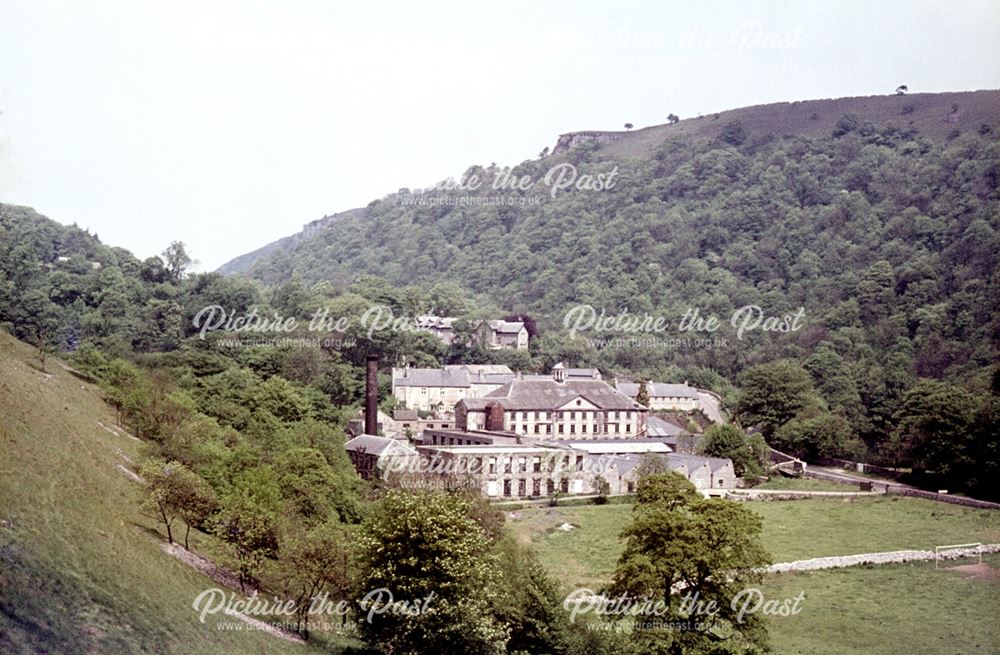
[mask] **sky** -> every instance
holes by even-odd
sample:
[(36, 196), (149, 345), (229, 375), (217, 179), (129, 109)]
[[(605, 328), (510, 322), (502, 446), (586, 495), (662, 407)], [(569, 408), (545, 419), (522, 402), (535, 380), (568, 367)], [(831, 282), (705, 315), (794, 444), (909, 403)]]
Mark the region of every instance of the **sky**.
[(553, 145), (561, 132), (659, 124), (672, 112), (683, 118), (762, 103), (890, 93), (902, 83), (915, 93), (1000, 88), (1000, 1), (725, 1), (436, 2), (174, 1), (96, 0), (87, 3), (40, 0), (0, 0), (0, 202), (26, 205), (64, 224), (75, 223), (142, 258), (161, 252), (172, 240), (183, 241), (201, 270), (211, 270), (238, 255), (300, 230), (305, 222), (365, 204), (403, 187), (424, 188), (477, 164), (514, 165)]

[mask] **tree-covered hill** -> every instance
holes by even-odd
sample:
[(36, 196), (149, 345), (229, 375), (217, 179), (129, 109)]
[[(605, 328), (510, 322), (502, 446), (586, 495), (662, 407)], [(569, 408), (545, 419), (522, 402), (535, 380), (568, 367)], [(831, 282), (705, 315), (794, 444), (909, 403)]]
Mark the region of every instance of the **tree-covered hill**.
[[(990, 390), (1000, 335), (1000, 235), (1000, 92), (986, 92), (816, 101), (753, 108), (648, 129), (604, 145), (586, 143), (563, 154), (520, 163), (508, 173), (534, 181), (526, 190), (493, 189), (490, 182), (507, 172), (495, 166), (474, 166), (452, 187), (399, 192), (370, 203), (363, 217), (340, 221), (295, 244), (290, 250), (258, 261), (248, 274), (270, 285), (294, 280), (344, 289), (362, 273), (381, 277), (391, 286), (453, 282), (515, 313), (532, 316), (543, 334), (534, 347), (546, 362), (560, 357), (644, 376), (683, 377), (724, 391), (729, 383), (740, 385), (748, 368), (775, 360), (791, 360), (825, 408), (847, 418), (848, 424), (808, 424), (807, 429), (854, 433), (879, 450), (898, 422), (905, 395), (922, 378), (939, 379), (977, 393)], [(582, 302), (611, 317), (621, 314), (663, 316), (675, 325), (688, 309), (721, 319), (725, 346), (708, 348), (690, 344), (580, 341), (567, 333), (566, 311)], [(738, 337), (727, 321), (736, 309), (757, 304), (766, 315), (790, 316), (802, 308), (801, 329), (780, 334), (758, 331)], [(608, 189), (553, 189), (544, 176), (562, 164), (573, 164), (578, 175), (615, 181)], [(471, 190), (471, 175), (486, 182)]]
[[(431, 190), (401, 191), (318, 224), (251, 264), (248, 277), (185, 273), (188, 261), (180, 243), (145, 261), (20, 207), (0, 205), (0, 326), (32, 343), (71, 351), (88, 342), (109, 354), (170, 367), (184, 386), (195, 388), (200, 378), (243, 366), (263, 380), (278, 376), (297, 384), (326, 421), (356, 403), (366, 353), (379, 353), (385, 365), (496, 362), (524, 371), (545, 370), (559, 360), (636, 378), (683, 381), (719, 392), (742, 425), (759, 427), (771, 443), (808, 457), (859, 456), (944, 474), (947, 486), (997, 496), (981, 486), (1000, 459), (996, 435), (1000, 350), (1000, 193), (999, 92), (806, 102), (844, 112), (820, 131), (774, 132), (757, 108), (655, 128), (603, 145), (591, 143), (507, 169), (473, 166), (460, 181)], [(224, 341), (201, 340), (192, 319), (203, 307), (216, 304), (237, 315), (252, 309), (307, 319), (319, 308), (353, 326), (331, 341), (342, 346), (306, 348), (262, 346), (228, 351)], [(426, 333), (386, 330), (368, 335), (359, 322), (376, 305), (388, 305), (397, 317), (436, 312), (471, 319), (517, 315), (538, 329), (529, 352), (487, 351), (462, 338), (448, 348)], [(667, 321), (660, 331), (571, 329), (582, 309), (607, 316)], [(680, 319), (693, 313), (720, 322), (718, 330), (681, 331)], [(748, 306), (755, 327), (742, 332), (731, 317)], [(557, 189), (556, 178), (573, 174), (587, 183)], [(800, 111), (794, 103), (774, 111)]]
[[(738, 307), (753, 303), (776, 315), (804, 307), (806, 327), (787, 346), (793, 355), (808, 354), (825, 340), (856, 361), (861, 344), (884, 358), (899, 350), (910, 374), (929, 377), (966, 376), (995, 360), (999, 324), (996, 317), (1000, 163), (1000, 93), (924, 95), (799, 103), (833, 110), (857, 109), (839, 116), (823, 134), (781, 134), (760, 118), (761, 108), (746, 109), (747, 122), (703, 118), (651, 130), (662, 137), (647, 157), (625, 157), (625, 140), (602, 147), (584, 145), (563, 156), (523, 162), (511, 172), (538, 181), (528, 192), (454, 189), (396, 193), (369, 204), (365, 216), (336, 222), (286, 251), (256, 262), (249, 274), (271, 285), (297, 277), (307, 284), (326, 282), (344, 288), (361, 273), (379, 276), (396, 285), (453, 281), (515, 312), (532, 314), (543, 331), (562, 327), (567, 308), (583, 302), (614, 315), (625, 309), (679, 318), (688, 307), (727, 318)], [(573, 163), (581, 175), (618, 171), (613, 188), (604, 191), (566, 190), (555, 193), (541, 181), (554, 165)], [(692, 358), (730, 376), (757, 359), (763, 343), (718, 358)], [(943, 100), (950, 112), (939, 117), (952, 131), (924, 133), (911, 117), (939, 112)], [(462, 198), (501, 195), (523, 201), (523, 206), (475, 206)], [(865, 112), (884, 119), (895, 106), (919, 108), (875, 124)], [(492, 181), (499, 169), (475, 166), (468, 172)], [(632, 370), (655, 363), (641, 359), (619, 363)], [(676, 352), (667, 360), (691, 361)]]

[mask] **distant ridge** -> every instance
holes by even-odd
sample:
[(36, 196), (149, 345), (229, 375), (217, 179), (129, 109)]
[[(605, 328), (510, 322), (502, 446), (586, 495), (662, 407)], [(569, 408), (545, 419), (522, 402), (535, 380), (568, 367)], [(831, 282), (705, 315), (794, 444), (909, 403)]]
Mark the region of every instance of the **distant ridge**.
[[(560, 134), (549, 157), (565, 157), (572, 150), (584, 144), (597, 148), (597, 159), (620, 157), (648, 159), (667, 141), (679, 138), (715, 140), (725, 124), (737, 122), (756, 138), (811, 137), (830, 136), (843, 116), (853, 114), (860, 125), (871, 123), (882, 127), (894, 126), (901, 131), (914, 130), (922, 137), (935, 141), (943, 141), (960, 132), (974, 132), (985, 126), (1000, 129), (1000, 89), (951, 92), (894, 94), (780, 102), (734, 109), (693, 117), (684, 117), (677, 122), (641, 127), (629, 131), (611, 130), (585, 130)], [(225, 274), (248, 274), (253, 265), (275, 254), (290, 252), (301, 242), (310, 240), (323, 229), (346, 218), (366, 218), (366, 208), (358, 208), (324, 217), (306, 224), (300, 232), (233, 259), (216, 270)]]
[(365, 208), (356, 208), (323, 217), (305, 224), (300, 232), (280, 239), (248, 253), (239, 256), (227, 262), (218, 268), (217, 272), (228, 275), (233, 274), (246, 274), (258, 260), (282, 252), (288, 252), (301, 240), (309, 238), (325, 227), (337, 221), (347, 218), (364, 218)]
[(844, 114), (855, 114), (861, 123), (870, 122), (882, 125), (894, 124), (901, 129), (916, 128), (922, 136), (937, 140), (945, 138), (955, 129), (974, 129), (983, 124), (995, 124), (1000, 114), (1000, 89), (955, 92), (894, 94), (780, 102), (733, 109), (683, 119), (673, 124), (668, 123), (636, 128), (630, 131), (610, 130), (593, 130), (569, 132), (559, 136), (551, 154), (560, 154), (583, 143), (597, 143), (607, 155), (646, 156), (666, 139), (674, 136), (705, 137), (714, 138), (721, 126), (738, 120), (745, 129), (758, 135), (769, 134), (776, 138), (789, 135), (802, 136), (828, 136)]

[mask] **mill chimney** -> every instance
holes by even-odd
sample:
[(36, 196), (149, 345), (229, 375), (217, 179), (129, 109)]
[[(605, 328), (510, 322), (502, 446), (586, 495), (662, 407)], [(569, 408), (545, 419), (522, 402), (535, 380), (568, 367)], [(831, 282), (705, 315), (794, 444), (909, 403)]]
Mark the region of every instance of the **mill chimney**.
[(372, 435), (378, 435), (378, 385), (377, 372), (379, 359), (377, 355), (369, 354), (366, 361), (367, 365), (365, 396), (365, 434)]

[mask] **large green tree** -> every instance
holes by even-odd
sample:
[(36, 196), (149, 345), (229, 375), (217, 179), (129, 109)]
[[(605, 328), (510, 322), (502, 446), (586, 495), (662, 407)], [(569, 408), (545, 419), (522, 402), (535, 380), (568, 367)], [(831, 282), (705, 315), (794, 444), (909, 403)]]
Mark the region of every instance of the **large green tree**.
[[(471, 505), (464, 497), (435, 492), (413, 493), (392, 490), (373, 507), (371, 514), (363, 523), (360, 539), (360, 573), (358, 587), (363, 603), (359, 627), (363, 640), (375, 651), (395, 655), (433, 653), (449, 654), (480, 653), (486, 655), (503, 653), (509, 636), (506, 628), (491, 612), (498, 591), (499, 569), (496, 555), (482, 525), (470, 516)], [(393, 602), (405, 605), (388, 607), (389, 593)]]
[(738, 427), (730, 424), (723, 425), (712, 425), (705, 431), (700, 447), (701, 453), (708, 456), (728, 458), (732, 460), (736, 475), (740, 477), (751, 478), (758, 476), (763, 472), (763, 466), (766, 462), (768, 457), (767, 446), (759, 435), (748, 437), (745, 432)]
[(743, 376), (741, 391), (736, 412), (741, 423), (747, 426), (760, 428), (766, 438), (770, 437), (778, 428), (816, 400), (815, 394), (810, 376), (800, 365), (787, 360), (782, 360), (752, 367)]
[[(634, 603), (663, 601), (658, 616), (638, 616), (633, 636), (641, 652), (670, 654), (747, 653), (763, 652), (767, 644), (767, 633), (763, 617), (757, 614), (741, 615), (734, 601), (742, 590), (761, 581), (761, 569), (770, 563), (770, 557), (761, 545), (762, 520), (759, 516), (742, 505), (722, 499), (705, 500), (690, 482), (677, 473), (650, 475), (640, 480), (631, 523), (621, 534), (626, 546), (617, 565), (609, 592), (612, 598), (627, 597)], [(715, 614), (693, 612), (694, 598), (706, 604), (715, 603)], [(689, 620), (689, 629), (679, 630), (668, 625)]]

